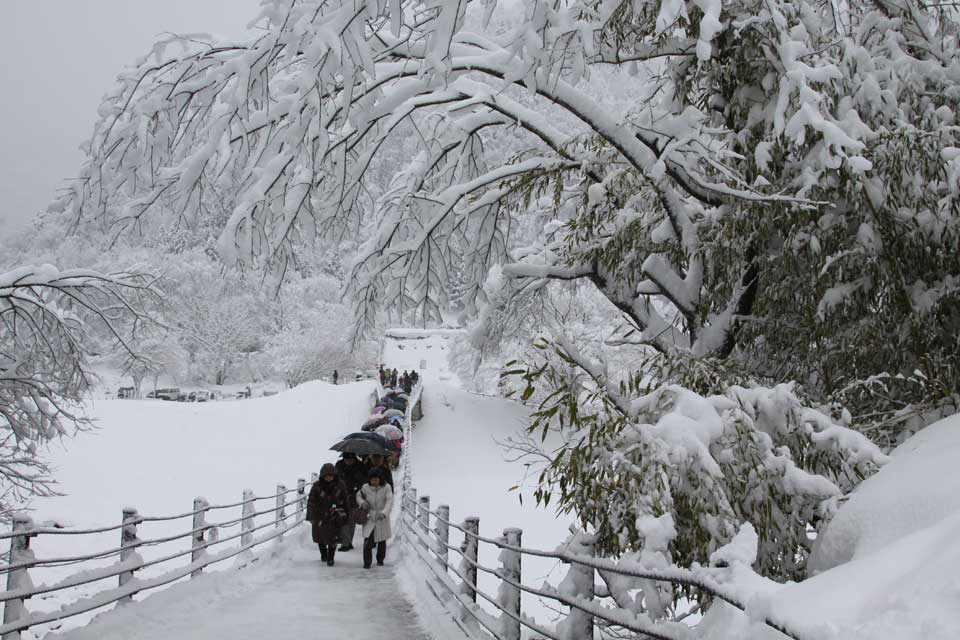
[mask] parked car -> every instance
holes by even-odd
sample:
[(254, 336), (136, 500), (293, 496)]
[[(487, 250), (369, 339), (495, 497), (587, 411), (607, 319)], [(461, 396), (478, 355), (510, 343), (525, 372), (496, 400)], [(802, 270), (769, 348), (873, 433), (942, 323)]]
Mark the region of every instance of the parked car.
[(131, 399), (135, 397), (135, 387), (121, 387), (117, 389), (116, 399)]
[(176, 401), (180, 399), (181, 393), (180, 388), (165, 388), (163, 389), (157, 389), (155, 397), (158, 399), (170, 401)]
[(191, 402), (205, 402), (212, 399), (212, 393), (203, 389), (198, 391), (193, 391), (188, 394), (187, 400)]

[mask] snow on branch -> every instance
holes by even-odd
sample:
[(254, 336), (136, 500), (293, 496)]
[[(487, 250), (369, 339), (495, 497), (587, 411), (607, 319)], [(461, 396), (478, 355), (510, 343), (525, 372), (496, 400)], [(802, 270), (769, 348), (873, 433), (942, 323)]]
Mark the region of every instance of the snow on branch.
[(54, 490), (48, 469), (39, 450), (44, 443), (92, 425), (83, 413), (82, 398), (90, 383), (90, 375), (85, 366), (86, 357), (96, 341), (111, 344), (132, 353), (126, 336), (148, 320), (146, 309), (150, 301), (161, 295), (152, 278), (136, 272), (104, 274), (84, 269), (59, 270), (50, 265), (20, 267), (0, 274), (0, 516), (7, 516), (13, 504), (22, 504), (30, 495), (51, 495)]

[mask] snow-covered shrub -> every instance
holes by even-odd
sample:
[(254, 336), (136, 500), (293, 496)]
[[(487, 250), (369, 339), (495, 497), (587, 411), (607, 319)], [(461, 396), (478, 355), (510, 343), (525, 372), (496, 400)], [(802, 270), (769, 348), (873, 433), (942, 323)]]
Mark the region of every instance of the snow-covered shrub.
[(835, 502), (887, 459), (867, 438), (803, 403), (791, 383), (767, 387), (731, 382), (731, 374), (708, 362), (682, 360), (674, 364), (657, 355), (649, 360), (646, 367), (618, 384), (568, 344), (543, 342), (543, 359), (521, 370), (529, 389), (542, 385), (549, 393), (534, 414), (529, 445), (549, 429), (559, 431), (564, 444), (541, 473), (537, 498), (542, 504), (577, 514), (583, 526), (596, 533), (597, 552), (613, 556), (634, 552), (659, 557), (661, 566), (707, 564), (712, 553), (730, 541), (745, 522), (756, 528), (760, 543), (755, 568), (762, 575), (780, 580), (804, 578), (812, 531), (831, 518)]

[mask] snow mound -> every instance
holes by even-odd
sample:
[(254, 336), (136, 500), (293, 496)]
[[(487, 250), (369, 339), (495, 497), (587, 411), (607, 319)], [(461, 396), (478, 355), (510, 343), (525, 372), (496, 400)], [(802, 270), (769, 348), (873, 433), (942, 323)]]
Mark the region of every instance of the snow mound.
[(816, 542), (809, 566), (813, 572), (820, 572), (857, 558), (868, 556), (909, 535), (918, 532), (960, 512), (960, 474), (956, 467), (960, 454), (960, 414), (932, 424), (902, 444), (891, 455), (891, 460), (881, 471), (865, 481), (854, 491)]
[(947, 640), (956, 638), (960, 620), (960, 544), (960, 474), (955, 467), (960, 455), (960, 416), (953, 416), (928, 427), (895, 449), (888, 464), (858, 487), (817, 541), (810, 563), (820, 573), (804, 581), (754, 593), (745, 615), (723, 603), (712, 606), (697, 629), (702, 640), (783, 640), (787, 637), (756, 621), (768, 615), (803, 637), (819, 640)]

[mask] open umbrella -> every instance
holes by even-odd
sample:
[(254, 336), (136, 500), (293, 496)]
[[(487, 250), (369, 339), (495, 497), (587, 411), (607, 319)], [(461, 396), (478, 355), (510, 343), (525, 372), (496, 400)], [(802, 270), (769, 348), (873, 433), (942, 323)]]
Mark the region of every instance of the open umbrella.
[(382, 415), (372, 416), (364, 423), (364, 430), (369, 430), (376, 427), (386, 423), (389, 421), (389, 417)]
[(332, 446), (331, 450), (342, 452), (349, 452), (358, 455), (385, 455), (389, 454), (392, 448), (389, 443), (384, 437), (374, 433), (361, 433), (352, 433)]
[(377, 428), (376, 433), (382, 436), (388, 440), (399, 440), (403, 439), (403, 435), (402, 431), (399, 427), (392, 425), (384, 425)]
[(377, 405), (373, 410), (372, 414), (375, 415), (379, 414), (385, 411), (386, 407), (382, 405)]
[(388, 409), (382, 413), (383, 416), (388, 419), (394, 417), (404, 417), (404, 412), (397, 409)]

